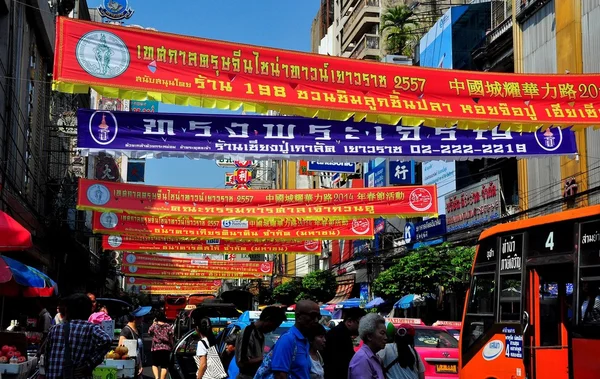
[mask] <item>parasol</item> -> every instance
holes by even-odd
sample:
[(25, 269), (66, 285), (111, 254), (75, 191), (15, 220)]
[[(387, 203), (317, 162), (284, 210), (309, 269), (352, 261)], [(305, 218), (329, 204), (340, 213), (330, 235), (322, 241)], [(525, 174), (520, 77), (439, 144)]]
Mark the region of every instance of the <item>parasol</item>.
[(378, 297), (366, 304), (365, 308), (367, 309), (371, 309), (379, 306), (385, 303), (385, 300), (380, 297)]
[(0, 251), (11, 251), (24, 250), (32, 247), (31, 233), (10, 216), (0, 210)]
[(58, 288), (56, 283), (46, 275), (33, 267), (28, 266), (8, 257), (2, 256), (0, 259), (0, 296), (19, 297), (50, 297), (58, 294)]

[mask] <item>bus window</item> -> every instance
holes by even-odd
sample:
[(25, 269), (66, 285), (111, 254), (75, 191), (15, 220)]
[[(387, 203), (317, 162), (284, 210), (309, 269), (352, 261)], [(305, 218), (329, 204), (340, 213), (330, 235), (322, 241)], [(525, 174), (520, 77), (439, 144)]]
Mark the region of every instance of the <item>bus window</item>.
[(499, 306), (500, 322), (519, 322), (521, 315), (521, 273), (516, 274), (500, 275), (500, 289)]
[(466, 349), (479, 340), (482, 335), (492, 327), (494, 320), (493, 314), (494, 310), (495, 294), (495, 288), (496, 284), (495, 277), (495, 273), (480, 273), (474, 275), (472, 279), (472, 286), (469, 295), (467, 311), (463, 325), (463, 348)]
[(587, 325), (591, 327), (600, 327), (600, 282), (583, 281), (581, 284), (580, 299), (580, 313), (582, 322), (584, 326)]

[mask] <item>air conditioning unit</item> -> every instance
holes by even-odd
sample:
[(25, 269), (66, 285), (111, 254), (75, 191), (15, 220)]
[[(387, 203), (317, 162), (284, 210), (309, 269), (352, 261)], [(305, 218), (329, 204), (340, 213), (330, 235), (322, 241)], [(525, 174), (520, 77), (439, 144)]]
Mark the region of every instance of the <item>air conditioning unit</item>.
[(507, 205), (506, 208), (506, 213), (509, 215), (513, 215), (519, 212), (520, 211), (520, 207), (517, 205)]

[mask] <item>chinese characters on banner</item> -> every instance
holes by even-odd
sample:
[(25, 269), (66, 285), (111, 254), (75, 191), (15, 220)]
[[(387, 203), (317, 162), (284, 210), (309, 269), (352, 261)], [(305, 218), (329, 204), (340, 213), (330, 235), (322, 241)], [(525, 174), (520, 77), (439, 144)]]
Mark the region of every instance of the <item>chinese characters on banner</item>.
[(291, 217), (296, 218), (335, 218), (393, 216), (433, 216), (437, 215), (436, 192), (435, 186), (414, 186), (370, 188), (300, 190), (256, 190), (242, 195), (226, 190), (164, 187), (117, 183), (102, 182), (85, 179), (79, 179), (78, 209), (160, 215), (221, 218), (225, 217), (264, 218), (274, 217), (279, 218)]
[(91, 86), (102, 94), (125, 98), (150, 96), (155, 100), (162, 101), (166, 99), (184, 105), (237, 109), (243, 105), (247, 111), (264, 112), (269, 109), (287, 114), (314, 115), (318, 109), (317, 116), (345, 119), (353, 115), (384, 123), (396, 124), (401, 118), (405, 125), (425, 125), (440, 126), (457, 120), (460, 126), (475, 129), (493, 127), (500, 123), (504, 127), (534, 130), (543, 125), (593, 125), (599, 122), (598, 75), (527, 75), (428, 69), (417, 67), (386, 64), (237, 44), (59, 17), (57, 21), (55, 60), (53, 76), (53, 89), (71, 93), (85, 93)]
[[(319, 171), (352, 173), (356, 171), (355, 163), (339, 160), (379, 158), (388, 157), (397, 160), (466, 159), (512, 157), (537, 157), (575, 154), (577, 150), (574, 133), (571, 129), (550, 128), (532, 133), (521, 133), (499, 130), (498, 126), (488, 130), (462, 130), (454, 127), (444, 128), (393, 126), (363, 122), (343, 121), (325, 121), (312, 118), (269, 116), (178, 114), (163, 113), (154, 115), (125, 112), (108, 112), (80, 109), (77, 113), (78, 123), (78, 147), (91, 154), (97, 154), (108, 149), (127, 152), (130, 157), (145, 156), (148, 151), (206, 158), (215, 158), (241, 154), (258, 158), (278, 158), (317, 159), (306, 164), (306, 171)], [(253, 161), (235, 161), (229, 165), (239, 167), (231, 181), (243, 184), (249, 180), (246, 164)], [(336, 158), (336, 161), (321, 161), (323, 157)]]
[(205, 239), (210, 238), (251, 240), (252, 239), (279, 239), (292, 240), (309, 239), (370, 238), (374, 237), (373, 219), (354, 219), (334, 220), (328, 219), (318, 220), (292, 219), (248, 220), (204, 220), (118, 214), (110, 212), (94, 212), (93, 219), (93, 231), (97, 233), (112, 234), (146, 235), (172, 237), (180, 237), (188, 239)]
[(142, 252), (171, 253), (192, 253), (215, 254), (231, 253), (242, 254), (293, 254), (320, 255), (322, 251), (321, 241), (316, 240), (282, 242), (280, 241), (262, 242), (243, 242), (212, 240), (192, 241), (167, 239), (169, 237), (139, 237), (123, 235), (124, 236), (116, 235), (108, 236), (104, 235), (102, 241), (102, 245), (103, 249)]

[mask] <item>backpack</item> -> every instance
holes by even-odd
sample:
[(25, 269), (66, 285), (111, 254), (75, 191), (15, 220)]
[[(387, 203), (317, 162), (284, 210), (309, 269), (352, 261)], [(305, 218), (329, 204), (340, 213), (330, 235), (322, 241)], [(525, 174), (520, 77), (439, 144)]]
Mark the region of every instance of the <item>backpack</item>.
[[(272, 370), (272, 361), (273, 353), (275, 346), (263, 357), (263, 361), (256, 374), (253, 379), (274, 379), (274, 374)], [(296, 358), (297, 350), (297, 345), (294, 345), (293, 355), (292, 358), (292, 362), (294, 362)]]

